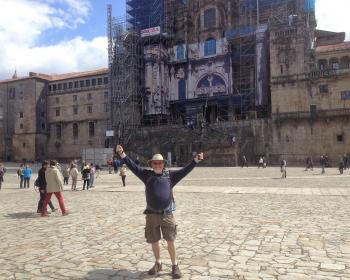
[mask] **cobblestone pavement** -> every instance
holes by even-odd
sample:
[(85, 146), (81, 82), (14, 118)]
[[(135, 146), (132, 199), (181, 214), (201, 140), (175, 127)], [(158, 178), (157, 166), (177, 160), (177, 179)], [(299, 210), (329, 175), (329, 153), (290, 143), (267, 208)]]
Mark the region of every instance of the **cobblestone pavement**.
[[(258, 169), (253, 167), (248, 169), (234, 168), (198, 168), (176, 187), (178, 236), (177, 243), (180, 267), (184, 275), (183, 279), (261, 279), (296, 280), (300, 279), (315, 280), (350, 280), (350, 171), (341, 177), (335, 169), (327, 169), (326, 175), (320, 176), (320, 170), (306, 172), (301, 168), (288, 168), (288, 179), (281, 181), (278, 168)], [(4, 186), (0, 193), (0, 279), (152, 279), (144, 273), (154, 264), (150, 246), (144, 242), (144, 218), (142, 212), (145, 205), (144, 190), (139, 180), (128, 172), (126, 188), (121, 187), (120, 176), (103, 173), (96, 183), (96, 187), (90, 191), (70, 192), (68, 186), (63, 194), (71, 214), (63, 217), (57, 212), (46, 218), (40, 218), (36, 212), (38, 194), (32, 189), (19, 191), (15, 171), (11, 170), (6, 176)], [(170, 273), (171, 267), (165, 244), (162, 242), (162, 258), (166, 269), (155, 279), (171, 279)], [(53, 202), (58, 205), (54, 197)]]

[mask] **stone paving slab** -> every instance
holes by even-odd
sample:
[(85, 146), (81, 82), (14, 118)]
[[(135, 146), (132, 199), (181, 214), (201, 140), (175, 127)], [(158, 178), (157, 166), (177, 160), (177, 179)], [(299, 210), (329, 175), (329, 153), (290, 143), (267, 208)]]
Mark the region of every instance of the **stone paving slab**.
[[(302, 169), (291, 170), (297, 178), (284, 180), (268, 179), (268, 175), (278, 174), (278, 168), (269, 170), (263, 180), (256, 173), (261, 171), (254, 168), (244, 169), (198, 168), (188, 179), (176, 188), (178, 238), (177, 242), (180, 267), (184, 275), (183, 279), (266, 279), (285, 280), (306, 279), (341, 280), (350, 279), (350, 198), (346, 187), (350, 180), (348, 176), (338, 176), (335, 171), (326, 177), (315, 175), (315, 180), (305, 179)], [(64, 217), (57, 212), (46, 218), (41, 218), (35, 213), (38, 195), (33, 189), (18, 190), (15, 174), (10, 172), (5, 179), (5, 188), (0, 191), (0, 279), (170, 279), (170, 263), (164, 242), (162, 242), (162, 254), (165, 270), (156, 278), (149, 277), (144, 273), (153, 265), (153, 258), (149, 247), (144, 240), (144, 217), (142, 213), (145, 203), (142, 184), (134, 177), (129, 174), (127, 181), (131, 186), (121, 187), (120, 176), (105, 174), (97, 180), (96, 187), (90, 191), (64, 192), (65, 201), (72, 214)], [(222, 177), (212, 178), (212, 186), (199, 184), (196, 178), (207, 178), (217, 173)], [(221, 184), (221, 178), (232, 178), (233, 187)], [(247, 172), (259, 179), (246, 180)], [(287, 186), (295, 183), (294, 187)]]

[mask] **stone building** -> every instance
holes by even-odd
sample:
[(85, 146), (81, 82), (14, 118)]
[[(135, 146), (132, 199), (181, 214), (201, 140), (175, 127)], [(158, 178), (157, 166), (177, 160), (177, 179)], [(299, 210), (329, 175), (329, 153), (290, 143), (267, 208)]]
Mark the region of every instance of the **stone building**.
[(82, 149), (87, 148), (105, 148), (106, 125), (110, 115), (110, 102), (108, 74), (108, 69), (102, 69), (93, 71), (52, 76), (52, 80), (48, 83), (47, 102), (47, 120), (48, 124), (47, 131), (47, 157), (53, 158), (58, 156), (62, 159), (80, 158)]
[[(31, 73), (28, 77), (0, 81), (0, 145), (0, 156), (6, 159), (19, 159), (51, 158), (70, 159), (79, 157), (83, 148), (105, 148), (120, 141), (143, 160), (158, 151), (180, 164), (189, 160), (194, 152), (205, 150), (207, 159), (204, 164), (217, 165), (237, 165), (244, 154), (253, 163), (259, 156), (264, 154), (271, 163), (278, 163), (283, 157), (290, 162), (303, 162), (307, 156), (313, 156), (315, 162), (321, 154), (328, 154), (333, 161), (337, 161), (340, 155), (350, 151), (350, 141), (348, 119), (350, 115), (350, 42), (345, 42), (345, 34), (316, 29), (315, 0), (260, 0), (258, 8), (255, 0), (152, 0), (148, 1), (128, 0), (131, 29), (123, 29), (123, 25), (117, 25), (113, 33), (119, 36), (110, 39), (109, 57), (116, 60), (110, 62), (110, 69), (59, 75), (48, 75)], [(106, 138), (106, 130), (114, 130), (115, 138)], [(127, 112), (134, 112), (135, 116), (125, 116)]]
[[(312, 35), (312, 44), (305, 48), (304, 55), (298, 65), (304, 67), (295, 72), (283, 72), (285, 65), (276, 60), (271, 62), (276, 64), (270, 69), (275, 69), (275, 73), (272, 73), (271, 99), (272, 117), (273, 121), (272, 128), (271, 148), (273, 154), (282, 156), (292, 161), (303, 161), (308, 156), (312, 156), (316, 162), (322, 154), (327, 154), (333, 162), (337, 161), (342, 154), (350, 152), (350, 141), (348, 133), (349, 129), (350, 103), (350, 42), (344, 42), (345, 34), (316, 30)], [(295, 39), (301, 47), (305, 46), (304, 35), (299, 38), (295, 35)], [(297, 28), (294, 32), (300, 35), (305, 32)], [(289, 61), (296, 61), (295, 56)], [(271, 47), (271, 52), (275, 51)]]
[(13, 79), (0, 81), (0, 116), (0, 138), (0, 157), (7, 160), (20, 160), (25, 159), (32, 160), (46, 155), (46, 90), (49, 76), (43, 74), (39, 74), (31, 72), (28, 77), (22, 78), (18, 78), (14, 75)]
[(108, 91), (108, 69), (102, 69), (93, 71), (60, 75), (48, 75), (30, 72), (28, 77), (8, 79), (0, 82), (0, 143), (4, 143), (0, 147), (0, 155), (3, 159), (20, 161), (24, 159), (29, 160), (34, 160), (46, 158), (56, 158), (65, 159), (80, 158), (82, 149), (91, 147), (98, 148), (105, 148), (106, 123), (109, 118), (110, 104)]

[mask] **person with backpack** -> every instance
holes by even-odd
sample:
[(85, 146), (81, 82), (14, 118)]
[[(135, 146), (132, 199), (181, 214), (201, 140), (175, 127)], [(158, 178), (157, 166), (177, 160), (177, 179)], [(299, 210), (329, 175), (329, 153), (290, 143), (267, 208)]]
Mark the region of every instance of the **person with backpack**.
[(2, 185), (4, 180), (4, 176), (6, 172), (6, 168), (1, 164), (0, 165), (0, 190), (2, 189)]
[(20, 189), (24, 188), (23, 187), (24, 178), (23, 175), (24, 168), (23, 166), (25, 165), (21, 164), (17, 171), (18, 178), (20, 179)]
[(32, 170), (29, 165), (30, 164), (26, 164), (24, 169), (23, 172), (24, 184), (24, 188), (29, 188), (30, 184), (30, 180), (32, 175)]
[[(42, 164), (42, 166), (38, 173), (38, 177), (36, 181), (35, 180), (35, 185), (37, 186), (39, 191), (40, 197), (38, 204), (37, 213), (41, 213), (45, 197), (46, 197), (47, 191), (46, 189), (47, 185), (45, 176), (45, 172), (48, 166), (48, 161), (43, 161)], [(57, 210), (52, 203), (51, 200), (48, 203), (48, 204), (52, 211), (53, 212), (57, 211)]]
[(85, 190), (85, 185), (88, 191), (89, 188), (90, 182), (90, 167), (87, 165), (86, 164), (83, 168), (83, 170), (81, 171), (83, 183), (83, 190)]
[(57, 167), (57, 161), (53, 160), (50, 161), (50, 166), (46, 169), (45, 173), (45, 177), (47, 185), (47, 193), (45, 197), (42, 209), (41, 215), (42, 217), (47, 216), (47, 206), (50, 200), (51, 200), (52, 194), (56, 194), (55, 195), (59, 203), (60, 208), (63, 216), (68, 215), (69, 213), (65, 206), (63, 197), (61, 192), (63, 191), (63, 179), (61, 173)]
[(203, 153), (197, 154), (195, 158), (185, 167), (176, 171), (169, 171), (165, 169), (166, 162), (161, 154), (155, 154), (149, 162), (152, 170), (145, 169), (136, 164), (132, 159), (125, 154), (122, 146), (117, 145), (115, 151), (123, 160), (128, 167), (145, 185), (145, 190), (147, 206), (144, 212), (146, 219), (145, 235), (147, 243), (151, 244), (155, 260), (155, 264), (148, 272), (149, 275), (155, 275), (162, 270), (162, 264), (160, 256), (160, 244), (161, 234), (167, 242), (169, 255), (170, 255), (172, 264), (172, 277), (178, 279), (182, 277), (177, 261), (176, 254), (175, 241), (177, 233), (177, 225), (173, 213), (176, 209), (173, 194), (173, 189), (177, 183), (193, 170), (197, 163), (203, 160)]

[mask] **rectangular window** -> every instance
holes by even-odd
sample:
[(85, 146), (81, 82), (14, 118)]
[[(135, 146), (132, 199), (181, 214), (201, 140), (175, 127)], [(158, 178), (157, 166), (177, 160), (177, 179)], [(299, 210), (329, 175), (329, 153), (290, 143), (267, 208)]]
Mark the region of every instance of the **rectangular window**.
[(20, 118), (23, 118), (23, 112), (20, 112), (19, 115)]
[(350, 100), (350, 90), (346, 91), (342, 91), (341, 94), (341, 100)]
[(108, 91), (105, 91), (104, 94), (104, 98), (107, 99), (108, 99), (108, 94), (109, 96)]
[(58, 90), (62, 90), (62, 84), (58, 84)]
[(56, 109), (56, 116), (60, 116), (60, 109)]
[(55, 83), (52, 87), (52, 90), (55, 91), (56, 91), (57, 87), (57, 85)]
[(87, 111), (88, 113), (92, 113), (92, 105), (88, 105), (87, 107)]
[(319, 85), (319, 89), (320, 93), (328, 93), (328, 85), (324, 84), (323, 85)]
[(96, 84), (96, 79), (92, 79), (91, 82), (92, 82), (92, 86), (95, 86)]
[(86, 80), (85, 83), (87, 88), (88, 87), (90, 86), (90, 80)]
[(78, 88), (79, 84), (78, 81), (75, 81), (74, 84), (74, 88)]
[(51, 92), (52, 90), (52, 88), (50, 84), (48, 87), (48, 91)]
[(41, 128), (44, 130), (46, 126), (45, 123), (42, 123)]
[(104, 84), (108, 84), (108, 77), (104, 77)]
[(67, 88), (67, 83), (64, 83), (63, 85), (63, 89), (66, 90)]
[(23, 129), (24, 127), (22, 123), (20, 125), (20, 129)]
[(92, 100), (92, 94), (90, 92), (87, 96), (88, 101), (89, 100)]
[(9, 91), (9, 99), (15, 99), (15, 88), (10, 88)]
[(73, 114), (76, 115), (78, 114), (78, 108), (79, 107), (75, 106), (73, 108)]
[(54, 100), (56, 100), (56, 104), (60, 103), (59, 102), (59, 97), (55, 97), (57, 98)]
[(68, 88), (71, 89), (73, 88), (73, 83), (71, 82), (68, 83)]
[(102, 78), (98, 78), (98, 85), (102, 85), (103, 81), (103, 79)]
[(95, 129), (94, 122), (89, 122), (89, 137), (94, 137), (95, 133)]
[(84, 87), (84, 81), (82, 81), (84, 80), (80, 81), (80, 87)]
[(109, 104), (108, 103), (104, 103), (104, 112), (109, 112)]
[(73, 123), (73, 137), (76, 138), (78, 137), (78, 132), (79, 134), (78, 129), (78, 124), (77, 123)]
[(337, 135), (337, 142), (344, 142), (344, 136), (340, 134), (341, 135)]
[(207, 28), (215, 27), (216, 25), (216, 9), (214, 8), (210, 8), (212, 9), (207, 9), (204, 13), (204, 27)]
[(4, 107), (2, 106), (0, 106), (0, 120), (3, 120), (4, 116)]
[(41, 112), (41, 117), (44, 118), (45, 116), (45, 112)]
[(56, 124), (56, 137), (57, 139), (61, 139), (62, 135), (62, 129), (60, 124)]
[(73, 101), (77, 101), (77, 95), (73, 95)]

